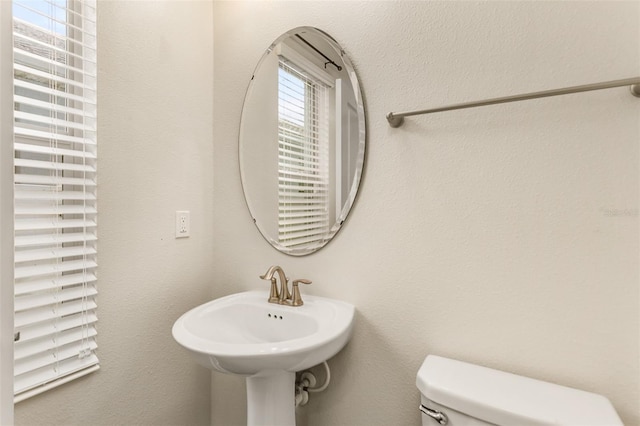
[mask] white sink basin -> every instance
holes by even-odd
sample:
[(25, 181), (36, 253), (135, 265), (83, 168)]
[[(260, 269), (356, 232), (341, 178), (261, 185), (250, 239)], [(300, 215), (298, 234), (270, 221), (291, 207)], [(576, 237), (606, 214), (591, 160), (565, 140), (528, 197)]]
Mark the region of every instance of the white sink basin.
[(268, 375), (276, 371), (294, 372), (303, 370), (323, 362), (339, 352), (349, 340), (353, 328), (355, 309), (353, 305), (341, 301), (308, 295), (304, 295), (304, 305), (296, 307), (267, 303), (268, 291), (250, 291), (219, 298), (199, 306), (182, 315), (175, 323), (172, 330), (175, 340), (193, 354), (201, 365), (222, 372), (247, 376)]

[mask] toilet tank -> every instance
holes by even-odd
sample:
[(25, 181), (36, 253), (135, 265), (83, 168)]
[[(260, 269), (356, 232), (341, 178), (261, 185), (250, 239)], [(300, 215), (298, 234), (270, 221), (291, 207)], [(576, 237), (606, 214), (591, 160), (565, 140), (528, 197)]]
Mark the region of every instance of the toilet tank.
[[(623, 424), (609, 400), (604, 396), (483, 367), (429, 354), (418, 371), (416, 384), (422, 395), (422, 403), (429, 408), (438, 410), (458, 420), (449, 422), (449, 426), (492, 424), (508, 426), (543, 425), (604, 425), (611, 426)], [(423, 415), (429, 421), (422, 421), (426, 425), (438, 425), (435, 421)]]

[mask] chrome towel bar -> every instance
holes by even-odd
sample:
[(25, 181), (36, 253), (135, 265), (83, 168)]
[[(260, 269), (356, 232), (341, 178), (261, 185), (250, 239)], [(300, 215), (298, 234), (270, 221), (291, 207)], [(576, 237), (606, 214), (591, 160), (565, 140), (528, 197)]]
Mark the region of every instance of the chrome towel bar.
[(404, 121), (404, 117), (469, 108), (483, 106), (526, 100), (590, 91), (606, 89), (624, 86), (630, 86), (630, 90), (633, 95), (640, 98), (640, 77), (631, 78), (564, 88), (503, 97), (471, 102), (462, 103), (436, 108), (414, 111), (398, 113), (389, 112), (386, 116), (390, 126), (394, 128), (400, 127)]

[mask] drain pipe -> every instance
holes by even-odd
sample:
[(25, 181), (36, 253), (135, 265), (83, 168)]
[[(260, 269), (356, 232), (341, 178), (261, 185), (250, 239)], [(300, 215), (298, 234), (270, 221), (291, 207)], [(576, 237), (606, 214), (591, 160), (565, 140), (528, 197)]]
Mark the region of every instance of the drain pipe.
[(322, 363), (325, 368), (326, 375), (325, 376), (325, 380), (324, 384), (320, 387), (316, 388), (315, 383), (309, 387), (308, 387), (307, 391), (310, 392), (319, 392), (323, 391), (327, 388), (329, 384), (331, 379), (330, 370), (328, 365), (326, 361)]
[(326, 361), (322, 363), (326, 371), (325, 381), (322, 386), (316, 388), (317, 380), (314, 374), (308, 370), (302, 372), (299, 380), (295, 384), (295, 407), (305, 405), (309, 402), (309, 392), (320, 392), (325, 390), (328, 386), (331, 378), (329, 366)]

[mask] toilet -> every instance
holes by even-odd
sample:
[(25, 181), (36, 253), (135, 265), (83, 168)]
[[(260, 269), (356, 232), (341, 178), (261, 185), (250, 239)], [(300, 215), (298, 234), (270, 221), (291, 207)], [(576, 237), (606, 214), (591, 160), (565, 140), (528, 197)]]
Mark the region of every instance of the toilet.
[(623, 424), (609, 400), (604, 396), (537, 380), (438, 356), (428, 355), (418, 372), (416, 384), (421, 393), (422, 426), (448, 425), (453, 426), (471, 426), (494, 425), (508, 426), (551, 425), (570, 425), (574, 426), (601, 425), (613, 426)]

